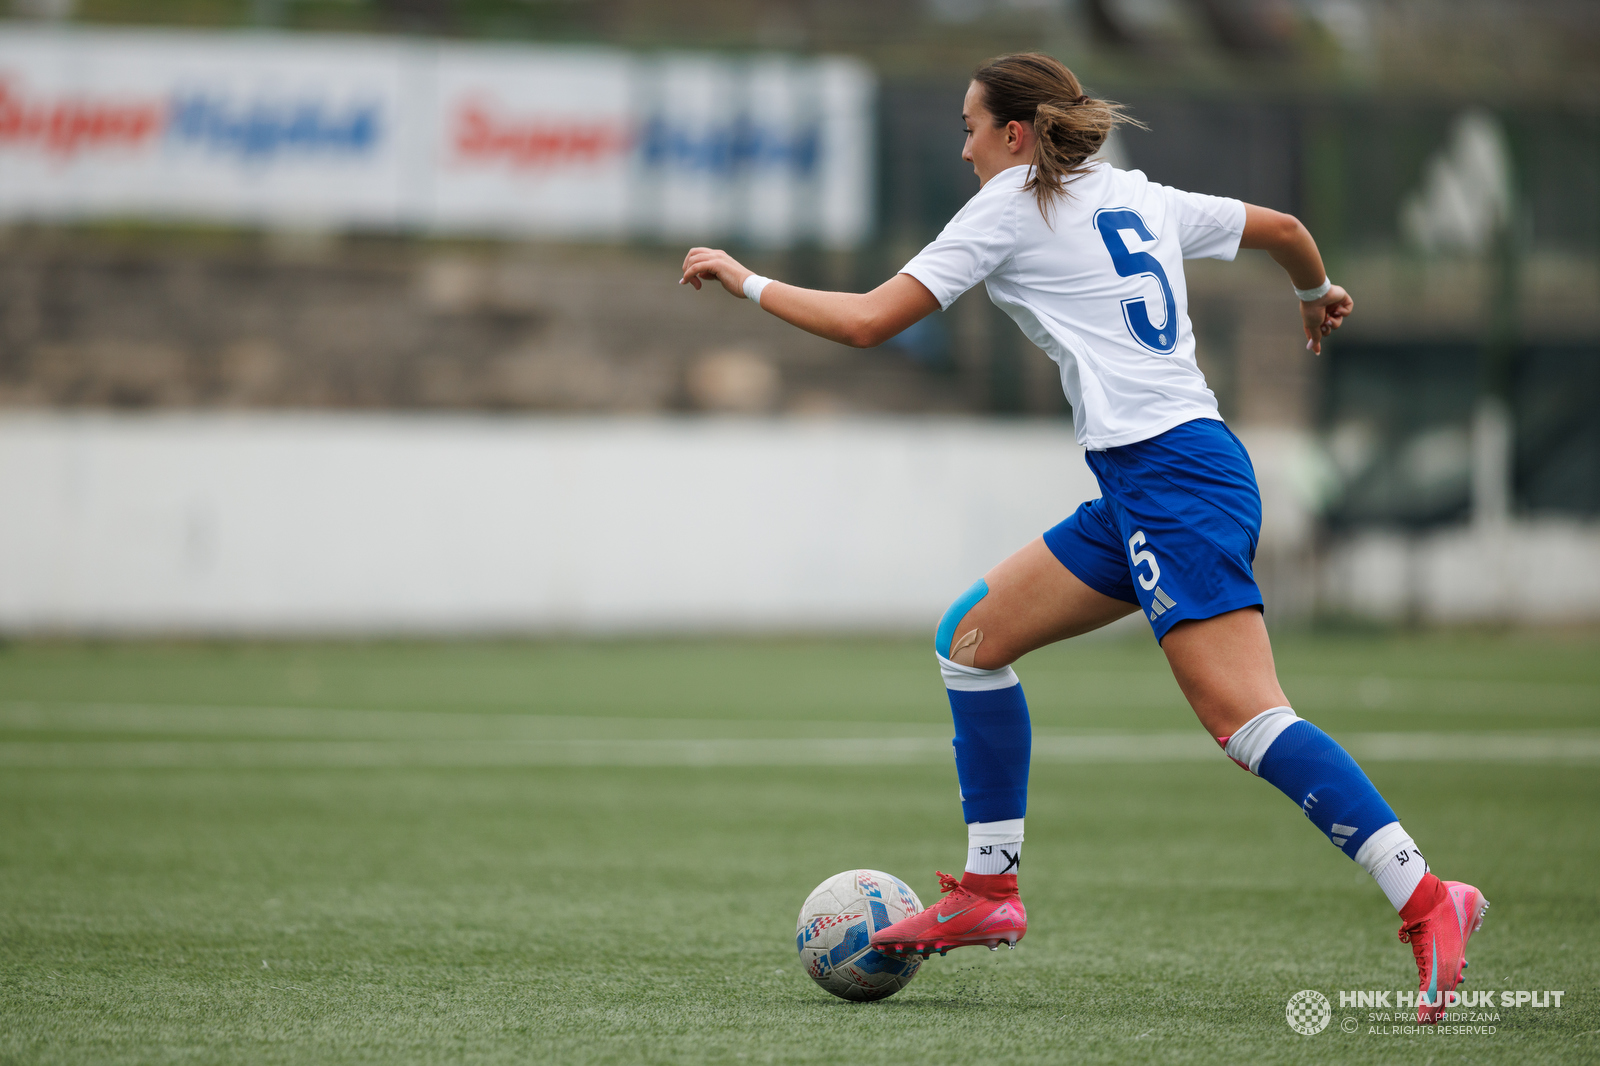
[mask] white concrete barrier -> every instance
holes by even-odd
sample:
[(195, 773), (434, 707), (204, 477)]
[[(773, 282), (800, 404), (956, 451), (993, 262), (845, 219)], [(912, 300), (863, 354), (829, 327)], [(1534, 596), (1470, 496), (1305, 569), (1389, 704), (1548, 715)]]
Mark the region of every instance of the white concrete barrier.
[(1383, 621), (1416, 620), (1441, 624), (1509, 623), (1550, 624), (1592, 624), (1600, 621), (1600, 522), (1548, 517), (1448, 528), (1421, 535), (1376, 531), (1351, 536), (1333, 547), (1323, 559), (1321, 607)]
[(874, 421), (606, 420), (375, 415), (12, 415), (0, 416), (0, 624), (4, 631), (300, 633), (894, 628), (931, 630), (945, 606), (986, 569), (1099, 492), (1067, 424), (924, 420)]
[[(0, 632), (293, 634), (931, 629), (950, 600), (1002, 558), (1099, 493), (1066, 424), (967, 420), (775, 421), (511, 418), (354, 414), (145, 415), (0, 414)], [(1302, 528), (1271, 517), (1298, 500), (1282, 468), (1297, 452), (1249, 430), (1269, 518), (1263, 533), (1262, 579), (1273, 618), (1282, 621), (1314, 608), (1392, 620), (1452, 622), (1600, 622), (1600, 523), (1528, 520), (1405, 536), (1370, 532), (1333, 544), (1318, 563)], [(1281, 570), (1316, 575), (1303, 596)]]

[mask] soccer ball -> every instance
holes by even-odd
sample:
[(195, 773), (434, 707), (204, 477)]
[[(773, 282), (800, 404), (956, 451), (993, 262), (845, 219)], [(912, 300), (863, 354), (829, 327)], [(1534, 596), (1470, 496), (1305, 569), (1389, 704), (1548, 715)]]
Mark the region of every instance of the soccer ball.
[(803, 967), (816, 982), (832, 994), (848, 1000), (871, 1001), (889, 997), (911, 982), (923, 960), (883, 954), (868, 947), (872, 933), (924, 909), (914, 892), (896, 877), (874, 870), (850, 870), (826, 879), (806, 898), (797, 922), (797, 945)]

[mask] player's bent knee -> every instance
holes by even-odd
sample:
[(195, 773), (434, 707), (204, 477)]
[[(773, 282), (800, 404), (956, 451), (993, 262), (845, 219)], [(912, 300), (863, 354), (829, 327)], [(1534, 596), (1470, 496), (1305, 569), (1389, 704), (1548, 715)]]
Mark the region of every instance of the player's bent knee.
[(980, 579), (952, 603), (941, 619), (936, 634), (936, 651), (941, 657), (965, 666), (974, 666), (979, 647), (983, 640), (983, 631), (974, 627), (957, 637), (957, 631), (964, 618), (989, 592), (986, 581)]

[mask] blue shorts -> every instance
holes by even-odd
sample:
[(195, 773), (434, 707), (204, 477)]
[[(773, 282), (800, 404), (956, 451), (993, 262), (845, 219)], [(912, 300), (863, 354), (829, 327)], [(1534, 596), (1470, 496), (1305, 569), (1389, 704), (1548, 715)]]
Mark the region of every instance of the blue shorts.
[(1252, 570), (1261, 524), (1261, 503), (1252, 465), (1242, 442), (1219, 420), (1202, 418), (1185, 423), (1153, 438), (1085, 455), (1100, 485), (1102, 498), (1083, 503), (1071, 517), (1044, 533), (1045, 543), (1063, 565), (1090, 587), (1109, 597), (1140, 604), (1159, 641), (1178, 620), (1209, 618), (1232, 610), (1264, 604)]

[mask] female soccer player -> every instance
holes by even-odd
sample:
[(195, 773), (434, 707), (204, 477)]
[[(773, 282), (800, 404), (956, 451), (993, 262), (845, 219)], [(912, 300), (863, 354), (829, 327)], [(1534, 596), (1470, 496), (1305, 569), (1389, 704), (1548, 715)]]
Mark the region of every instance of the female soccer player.
[(982, 187), (935, 240), (888, 281), (866, 295), (808, 290), (757, 276), (719, 249), (692, 248), (679, 282), (699, 288), (706, 279), (813, 334), (862, 348), (880, 344), (978, 284), (1058, 366), (1081, 445), (1103, 493), (991, 570), (953, 603), (937, 627), (936, 650), (954, 718), (956, 760), (970, 847), (962, 880), (939, 874), (945, 895), (936, 907), (875, 931), (871, 944), (889, 952), (924, 954), (970, 944), (1015, 944), (1027, 927), (1017, 888), (1031, 742), (1027, 705), (1011, 663), (1031, 650), (1093, 630), (1137, 610), (1145, 614), (1187, 700), (1230, 758), (1287, 793), (1330, 840), (1371, 874), (1403, 918), (1399, 938), (1411, 944), (1420, 974), (1419, 1022), (1436, 1021), (1465, 964), (1463, 949), (1488, 904), (1475, 887), (1434, 877), (1410, 836), (1354, 760), (1322, 730), (1295, 715), (1277, 679), (1252, 565), (1262, 516), (1258, 490), (1247, 452), (1227, 427), (1196, 363), (1182, 261), (1202, 257), (1231, 260), (1240, 247), (1265, 251), (1289, 273), (1311, 351), (1354, 309), (1350, 295), (1328, 281), (1316, 243), (1297, 219), (1265, 208), (1173, 189), (1091, 159), (1124, 116), (1118, 105), (1087, 96), (1070, 70), (1044, 54), (996, 58), (976, 72), (965, 96), (965, 160), (972, 164)]

